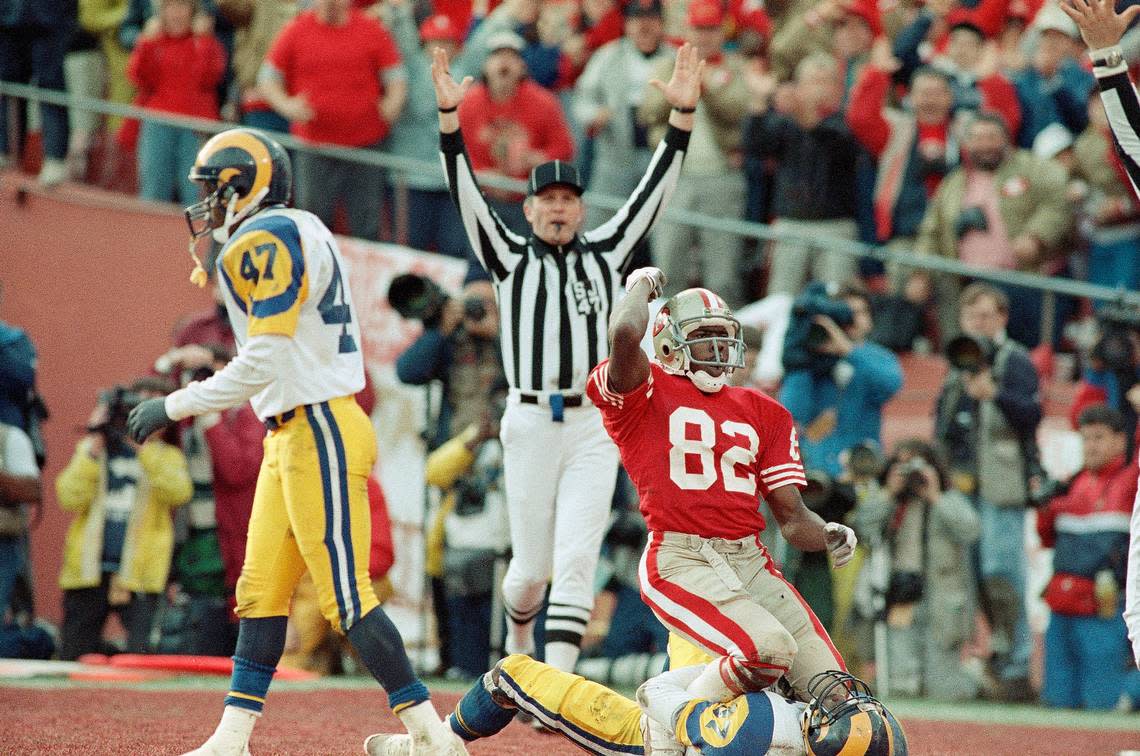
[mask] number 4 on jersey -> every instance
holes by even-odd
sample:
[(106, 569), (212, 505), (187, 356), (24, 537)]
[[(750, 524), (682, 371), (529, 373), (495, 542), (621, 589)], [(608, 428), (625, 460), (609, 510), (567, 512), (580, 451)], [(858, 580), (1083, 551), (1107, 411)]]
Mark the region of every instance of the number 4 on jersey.
[(342, 354), (358, 351), (353, 336), (348, 333), (347, 323), (352, 322), (352, 312), (343, 291), (343, 282), (335, 254), (330, 250), (333, 267), (333, 275), (324, 295), (318, 304), (318, 310), (325, 324), (340, 324), (342, 327), (340, 335), (338, 352)]

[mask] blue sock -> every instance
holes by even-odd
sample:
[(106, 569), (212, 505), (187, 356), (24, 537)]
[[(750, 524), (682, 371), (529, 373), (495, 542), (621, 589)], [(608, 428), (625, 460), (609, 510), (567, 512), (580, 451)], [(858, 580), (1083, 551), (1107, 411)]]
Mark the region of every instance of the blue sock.
[(415, 679), (412, 683), (390, 692), (388, 696), (389, 707), (398, 715), (404, 710), (423, 702), (430, 700), (430, 694), (427, 688), (419, 679)]
[(461, 700), (454, 711), (448, 718), (451, 729), (461, 738), (467, 741), (471, 741), (496, 734), (507, 726), (515, 716), (516, 711), (499, 705), (485, 688), (483, 675), (473, 685)]
[(229, 693), (225, 699), (225, 704), (247, 709), (258, 713), (262, 711), (269, 686), (284, 647), (287, 621), (287, 617), (270, 617), (266, 618), (241, 618), (239, 628), (239, 635), (234, 657), (234, 665)]
[[(413, 684), (419, 682), (413, 671), (399, 632), (381, 607), (376, 607), (359, 620), (347, 631), (346, 636), (371, 674), (391, 696)], [(396, 705), (408, 701), (400, 701), (392, 705), (394, 710)], [(428, 700), (425, 694), (422, 700)]]

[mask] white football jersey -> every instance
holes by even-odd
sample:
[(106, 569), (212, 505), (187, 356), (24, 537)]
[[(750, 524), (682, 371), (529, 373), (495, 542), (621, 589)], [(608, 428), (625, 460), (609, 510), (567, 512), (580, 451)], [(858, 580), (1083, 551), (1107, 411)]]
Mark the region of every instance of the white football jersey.
[(240, 226), (238, 232), (223, 248), (217, 259), (217, 273), (239, 349), (251, 337), (267, 333), (290, 337), (287, 353), (271, 383), (250, 399), (254, 410), (262, 420), (297, 407), (357, 393), (364, 388), (365, 380), (358, 321), (353, 306), (344, 261), (333, 235), (314, 214), (296, 209), (274, 208), (262, 211)]

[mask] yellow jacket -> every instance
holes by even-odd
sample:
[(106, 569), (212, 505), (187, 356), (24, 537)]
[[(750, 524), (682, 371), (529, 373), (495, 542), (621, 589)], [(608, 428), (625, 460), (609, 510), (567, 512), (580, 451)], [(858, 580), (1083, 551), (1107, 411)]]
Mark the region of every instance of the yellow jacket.
[(425, 573), (432, 577), (443, 577), (443, 561), (445, 520), (455, 507), (455, 492), (451, 490), (460, 477), (469, 471), (476, 457), (466, 446), (477, 436), (478, 426), (472, 425), (428, 455), (425, 468), (426, 483), (444, 491), (444, 497), (427, 531), (426, 542)]
[[(138, 485), (135, 506), (129, 518), (117, 579), (123, 587), (133, 592), (158, 593), (165, 589), (172, 557), (174, 537), (171, 510), (190, 500), (193, 488), (185, 457), (178, 448), (157, 440), (144, 444), (137, 452), (142, 475)], [(88, 451), (90, 442), (85, 439), (78, 444), (72, 459), (56, 480), (56, 491), (61, 507), (76, 514), (66, 536), (64, 556), (59, 582), (64, 590), (94, 587), (101, 583), (105, 501), (107, 493), (106, 452), (92, 458)]]

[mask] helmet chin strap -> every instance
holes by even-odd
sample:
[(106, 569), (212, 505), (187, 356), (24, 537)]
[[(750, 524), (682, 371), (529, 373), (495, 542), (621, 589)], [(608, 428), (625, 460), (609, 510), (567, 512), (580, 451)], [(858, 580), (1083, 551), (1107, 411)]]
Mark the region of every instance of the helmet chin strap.
[(686, 374), (696, 387), (701, 391), (705, 393), (715, 393), (720, 391), (727, 383), (727, 373), (723, 372), (717, 376), (713, 376), (703, 370), (690, 370)]

